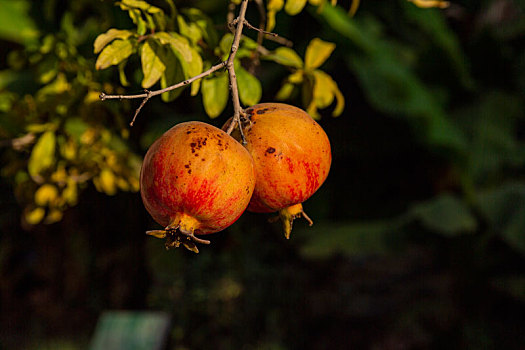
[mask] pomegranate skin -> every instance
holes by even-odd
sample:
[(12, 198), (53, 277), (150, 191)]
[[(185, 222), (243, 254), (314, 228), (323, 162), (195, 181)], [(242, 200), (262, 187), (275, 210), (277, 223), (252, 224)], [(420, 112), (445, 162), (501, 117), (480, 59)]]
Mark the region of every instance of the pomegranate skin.
[[(255, 185), (255, 176), (252, 158), (245, 148), (223, 131), (211, 125), (200, 122), (184, 122), (171, 128), (152, 144), (144, 159), (140, 176), (142, 200), (147, 210), (160, 225), (165, 226), (167, 231), (179, 230), (184, 234), (192, 237), (196, 234), (208, 234), (220, 231), (234, 223), (247, 207)], [(166, 231), (160, 230), (149, 233), (160, 238), (166, 237)], [(181, 244), (180, 240), (174, 246)]]
[[(245, 110), (247, 120), (243, 126), (246, 142), (245, 146), (252, 156), (254, 161), (256, 172), (256, 186), (247, 210), (254, 212), (265, 213), (278, 211), (284, 224), (285, 234), (288, 238), (294, 217), (303, 216), (311, 223), (310, 219), (304, 214), (301, 204), (313, 195), (326, 180), (331, 166), (331, 149), (328, 137), (320, 125), (309, 116), (305, 111), (290, 105), (279, 103), (261, 103)], [(239, 141), (241, 137), (238, 129), (231, 135)]]

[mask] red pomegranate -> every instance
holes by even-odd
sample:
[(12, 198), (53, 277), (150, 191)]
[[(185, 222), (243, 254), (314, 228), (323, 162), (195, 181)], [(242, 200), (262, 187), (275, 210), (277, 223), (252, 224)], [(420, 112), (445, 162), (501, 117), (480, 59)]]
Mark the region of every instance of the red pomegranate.
[[(247, 210), (254, 212), (278, 212), (282, 221), (286, 238), (290, 236), (293, 220), (298, 217), (302, 216), (312, 225), (312, 221), (303, 211), (302, 203), (312, 196), (324, 182), (328, 175), (331, 163), (331, 150), (329, 140), (323, 129), (305, 111), (290, 105), (279, 103), (261, 103), (245, 110), (246, 117), (243, 126), (246, 142), (245, 146), (252, 156), (254, 161), (256, 172), (256, 184), (253, 196)], [(237, 127), (231, 135), (238, 140), (242, 139)], [(229, 125), (228, 121), (223, 128)]]
[(195, 242), (209, 244), (209, 241), (198, 238), (194, 235), (203, 235), (221, 231), (236, 221), (246, 208), (253, 193), (255, 182), (254, 166), (252, 158), (245, 148), (222, 130), (203, 122), (185, 122), (174, 126), (153, 143), (146, 155), (142, 166), (140, 179), (142, 200), (147, 210), (160, 225), (165, 226), (164, 230), (147, 231), (147, 233), (159, 238), (166, 238), (166, 248), (177, 247), (182, 243), (188, 249), (198, 252)]

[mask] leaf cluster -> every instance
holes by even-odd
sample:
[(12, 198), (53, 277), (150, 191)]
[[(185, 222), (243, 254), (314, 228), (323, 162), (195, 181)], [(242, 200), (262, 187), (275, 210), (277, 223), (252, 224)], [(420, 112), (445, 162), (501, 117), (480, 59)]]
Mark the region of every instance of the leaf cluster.
[[(132, 31), (112, 28), (97, 37), (94, 44), (94, 53), (98, 55), (96, 68), (101, 70), (117, 65), (122, 85), (129, 86), (125, 73), (126, 63), (133, 54), (140, 56), (142, 78), (140, 83), (142, 88), (149, 89), (159, 82), (161, 89), (174, 85), (199, 74), (218, 62), (226, 60), (231, 50), (233, 35), (228, 31), (221, 36), (212, 20), (201, 11), (195, 8), (178, 9), (171, 5), (171, 14), (166, 14), (161, 8), (153, 6), (142, 0), (123, 0), (120, 4), (121, 9), (127, 11), (136, 26)], [(317, 110), (331, 106), (335, 96), (338, 102), (333, 115), (339, 115), (344, 107), (344, 98), (333, 79), (319, 68), (330, 55), (336, 45), (318, 39), (313, 40), (306, 53), (305, 63), (292, 48), (282, 47), (270, 52), (248, 36), (243, 36), (234, 63), (241, 103), (245, 106), (253, 105), (259, 102), (262, 96), (262, 87), (259, 78), (243, 62), (255, 61), (259, 57), (266, 59), (287, 67), (293, 71), (292, 75), (283, 82), (282, 91), (275, 97), (280, 100), (286, 100), (290, 98), (295, 87), (303, 89), (302, 98), (303, 104), (314, 117), (319, 117)], [(210, 118), (214, 118), (220, 115), (227, 106), (229, 84), (226, 72), (221, 71), (191, 84), (191, 96), (197, 95), (201, 91), (203, 107)], [(267, 29), (272, 28), (275, 13), (281, 8), (270, 0), (267, 4)], [(284, 8), (288, 14), (295, 15), (302, 11), (307, 2), (300, 4), (289, 0)], [(183, 88), (167, 91), (161, 95), (164, 102), (169, 102), (181, 95)]]

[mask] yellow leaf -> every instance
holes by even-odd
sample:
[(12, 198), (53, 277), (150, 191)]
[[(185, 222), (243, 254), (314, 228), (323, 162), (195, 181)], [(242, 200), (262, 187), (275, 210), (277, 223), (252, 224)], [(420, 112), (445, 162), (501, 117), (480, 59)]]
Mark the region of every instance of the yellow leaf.
[(41, 222), (44, 217), (45, 213), (45, 212), (44, 208), (38, 207), (32, 210), (26, 211), (25, 210), (24, 216), (27, 223), (31, 225), (35, 225)]
[(287, 0), (285, 7), (286, 14), (293, 15), (291, 16), (296, 15), (301, 12), (306, 4), (307, 0)]
[(35, 203), (39, 206), (45, 206), (49, 204), (51, 202), (55, 200), (58, 195), (58, 191), (56, 187), (54, 185), (48, 184), (43, 184), (35, 193), (35, 197), (34, 195)]
[(125, 39), (129, 38), (132, 34), (132, 32), (128, 30), (121, 30), (112, 28), (105, 33), (101, 34), (95, 39), (94, 46), (94, 53), (96, 54), (100, 52), (104, 47), (112, 41), (116, 39)]
[(332, 112), (332, 116), (336, 117), (340, 115), (344, 110), (345, 102), (344, 97), (338, 87), (336, 82), (327, 74), (319, 70), (315, 70), (314, 73), (315, 83), (313, 91), (313, 98), (315, 102), (316, 108), (320, 108), (320, 109), (328, 107), (334, 102), (334, 96), (337, 102), (334, 111)]
[(322, 65), (331, 54), (335, 48), (336, 45), (332, 43), (324, 41), (318, 38), (314, 38), (309, 44), (306, 50), (305, 59), (305, 69), (313, 69), (317, 68)]
[(89, 91), (86, 95), (84, 99), (84, 103), (88, 104), (96, 102), (99, 102), (100, 100), (99, 95), (100, 97), (100, 92), (98, 91)]
[(345, 100), (343, 95), (335, 82), (334, 81), (335, 86), (334, 89), (334, 93), (337, 101), (336, 106), (332, 114), (333, 117), (337, 117), (341, 115), (344, 109), (345, 105)]
[(161, 77), (164, 72), (166, 67), (161, 58), (163, 55), (163, 50), (165, 49), (154, 40), (148, 39), (143, 45), (141, 51), (141, 60), (144, 77), (142, 81), (142, 88), (148, 88), (155, 84)]
[(442, 8), (446, 8), (451, 4), (447, 1), (439, 0), (406, 0), (421, 8), (435, 8), (433, 7)]
[(318, 70), (314, 70), (314, 80), (313, 97), (315, 101), (316, 106), (321, 109), (329, 106), (333, 102), (334, 98), (333, 85), (333, 81), (331, 77), (327, 74)]
[(59, 165), (56, 170), (51, 176), (51, 180), (56, 183), (61, 183), (65, 182), (67, 178), (67, 174), (64, 166), (63, 165)]
[(277, 91), (276, 98), (277, 100), (282, 101), (287, 100), (292, 94), (295, 87), (295, 85), (289, 82), (285, 82), (278, 92)]
[(303, 62), (299, 55), (292, 49), (287, 47), (280, 47), (268, 55), (263, 58), (265, 58), (273, 61), (279, 63), (279, 64), (297, 68), (303, 68)]
[(116, 65), (123, 61), (131, 55), (133, 51), (133, 45), (129, 40), (125, 40), (117, 39), (103, 49), (99, 55), (97, 59), (95, 67), (98, 70), (104, 69), (109, 67), (112, 65)]
[(77, 196), (78, 198), (77, 189), (77, 184), (73, 179), (69, 178), (67, 182), (67, 187), (63, 190), (62, 195), (67, 203), (70, 205), (75, 205), (77, 202)]
[(61, 210), (57, 209), (52, 209), (48, 214), (44, 222), (46, 224), (51, 224), (57, 222), (61, 220), (63, 216), (63, 212)]
[(288, 76), (287, 80), (291, 83), (294, 84), (299, 84), (303, 82), (304, 78), (304, 72), (303, 70), (299, 70), (294, 73)]
[(113, 173), (110, 169), (106, 168), (101, 171), (101, 172), (99, 176), (99, 181), (100, 189), (104, 192), (109, 195), (113, 195), (117, 192), (116, 181), (115, 175)]
[(73, 139), (69, 139), (69, 140), (62, 144), (60, 148), (61, 153), (64, 157), (64, 158), (68, 160), (72, 160), (75, 159), (76, 155), (76, 145)]
[(352, 0), (352, 2), (349, 11), (350, 16), (353, 17), (357, 11), (358, 8), (360, 3), (360, 0)]
[(277, 12), (281, 10), (284, 5), (284, 0), (269, 0), (267, 4), (267, 8), (268, 12), (267, 17), (267, 26), (266, 31), (271, 31), (275, 26), (275, 16)]
[(55, 134), (51, 131), (47, 131), (40, 137), (38, 141), (33, 148), (28, 164), (28, 168), (29, 174), (33, 177), (39, 175), (42, 171), (46, 170), (51, 167), (54, 162), (55, 158), (55, 149), (56, 141)]

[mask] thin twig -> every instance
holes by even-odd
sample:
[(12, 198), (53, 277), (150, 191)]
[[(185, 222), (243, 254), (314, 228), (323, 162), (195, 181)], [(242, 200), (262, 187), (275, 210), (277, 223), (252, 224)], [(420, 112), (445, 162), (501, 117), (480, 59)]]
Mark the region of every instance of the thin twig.
[(149, 90), (145, 90), (145, 91), (147, 95), (136, 110), (133, 118), (129, 125), (132, 127), (133, 126), (136, 119), (141, 110), (146, 103), (151, 97), (151, 93)]
[(260, 33), (260, 34), (264, 34), (268, 36), (271, 36), (278, 37), (279, 35), (275, 33), (266, 31), (260, 28), (255, 27), (252, 25), (246, 20), (244, 20), (244, 25), (250, 29), (254, 30)]
[[(199, 79), (209, 75), (218, 70), (226, 66), (227, 61), (223, 61), (212, 67), (206, 71), (186, 80), (176, 84), (165, 88), (160, 90), (149, 91), (149, 96), (150, 98), (161, 94), (165, 92), (171, 91), (183, 86), (185, 86)], [(102, 101), (109, 99), (131, 99), (144, 98), (148, 97), (148, 93), (137, 94), (131, 95), (106, 95), (105, 93), (101, 93), (99, 97)]]
[[(264, 34), (263, 32), (266, 27), (266, 10), (262, 0), (254, 0), (257, 6), (259, 14), (259, 29), (257, 37), (257, 49), (262, 48), (263, 39), (264, 41)], [(258, 50), (253, 54), (251, 63), (249, 69), (250, 73), (254, 74), (256, 69), (260, 64), (260, 54)], [(246, 24), (250, 25), (249, 23)]]
[(265, 39), (273, 41), (281, 45), (288, 47), (293, 47), (293, 42), (281, 36), (277, 36), (269, 35), (265, 34)]
[(11, 147), (16, 150), (19, 151), (23, 150), (26, 147), (34, 143), (36, 139), (36, 138), (35, 134), (31, 133), (29, 133), (25, 135), (17, 138), (2, 140), (0, 140), (0, 147), (7, 147), (5, 146)]
[(140, 105), (136, 110), (133, 118), (130, 124), (132, 127), (138, 115), (143, 107), (150, 98), (161, 94), (187, 85), (199, 79), (209, 75), (227, 65), (227, 61), (223, 61), (212, 67), (210, 69), (184, 81), (160, 90), (152, 91), (146, 90), (146, 92), (141, 94), (127, 95), (107, 95), (103, 92), (99, 95), (99, 99), (103, 101), (109, 99), (135, 99), (142, 98), (144, 99)]
[(236, 20), (237, 21), (237, 25), (232, 44), (230, 53), (227, 60), (226, 66), (228, 70), (230, 84), (230, 88), (232, 95), (232, 100), (234, 109), (233, 122), (226, 132), (230, 135), (236, 123), (239, 127), (239, 128), (243, 144), (246, 144), (246, 140), (242, 128), (240, 121), (241, 108), (240, 104), (238, 88), (234, 65), (234, 59), (238, 49), (245, 20), (245, 16), (248, 3), (248, 0), (243, 0), (240, 5), (239, 15)]

